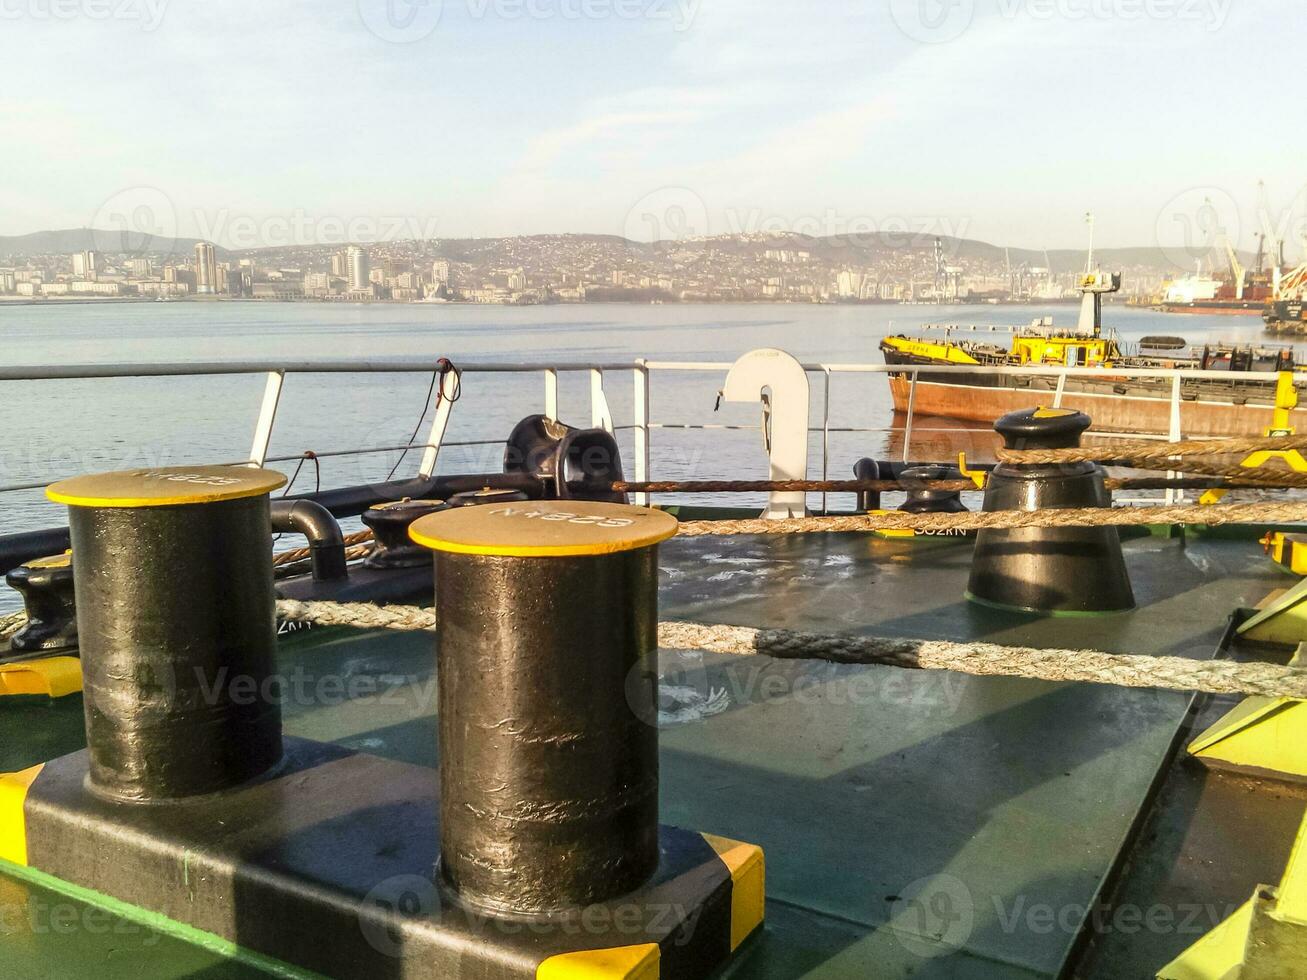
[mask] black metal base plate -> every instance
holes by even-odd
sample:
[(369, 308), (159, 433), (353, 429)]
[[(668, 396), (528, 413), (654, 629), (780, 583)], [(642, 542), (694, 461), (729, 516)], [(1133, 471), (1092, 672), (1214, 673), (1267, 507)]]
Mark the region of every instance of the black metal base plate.
[(275, 772), (238, 790), (177, 804), (120, 806), (86, 791), (87, 754), (75, 753), (44, 765), (23, 806), (29, 867), (223, 937), (249, 949), (332, 977), (405, 980), (535, 978), (541, 962), (565, 952), (659, 944), (661, 977), (705, 977), (731, 954), (732, 874), (700, 833), (661, 827), (661, 866), (649, 885), (621, 899), (551, 919), (509, 920), (462, 907), (437, 886), (437, 774), (432, 770), (301, 739), (286, 739), (286, 757)]

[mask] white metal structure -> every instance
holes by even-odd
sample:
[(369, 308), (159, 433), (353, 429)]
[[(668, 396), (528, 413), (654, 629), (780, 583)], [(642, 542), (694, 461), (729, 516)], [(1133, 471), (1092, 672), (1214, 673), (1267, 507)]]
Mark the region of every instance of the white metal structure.
[[(806, 480), (808, 451), (809, 383), (803, 365), (787, 352), (773, 348), (762, 348), (742, 355), (729, 370), (722, 392), (722, 400), (734, 402), (761, 401), (763, 408), (763, 430), (764, 446), (769, 458), (769, 480)], [(806, 494), (802, 492), (778, 492), (771, 493), (763, 518), (776, 519), (807, 516)]]

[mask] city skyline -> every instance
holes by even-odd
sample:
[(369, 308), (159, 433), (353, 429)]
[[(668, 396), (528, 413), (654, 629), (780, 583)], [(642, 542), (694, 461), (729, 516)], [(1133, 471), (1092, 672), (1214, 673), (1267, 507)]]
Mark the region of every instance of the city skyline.
[[(1, 107), (8, 177), (0, 191), (0, 229), (9, 234), (97, 224), (97, 216), (147, 214), (171, 234), (230, 245), (234, 218), (257, 227), (408, 221), (418, 238), (478, 238), (557, 233), (614, 234), (641, 240), (780, 230), (830, 234), (901, 226), (1036, 249), (1084, 246), (1083, 211), (1095, 211), (1102, 245), (1173, 244), (1190, 233), (1206, 200), (1246, 251), (1258, 226), (1256, 181), (1265, 179), (1273, 211), (1298, 239), (1305, 211), (1296, 162), (1307, 138), (1284, 120), (1297, 52), (1289, 2), (1238, 5), (1225, 0), (952, 0), (934, 5), (917, 2), (796, 4), (770, 0), (361, 0), (335, 4), (234, 2), (223, 6), (142, 1), (110, 5), (123, 16), (41, 16), (39, 3), (5, 9), (0, 74), (18, 92), (23, 79), (40, 78), (38, 89)], [(76, 156), (59, 151), (72, 138), (82, 150)]]
[[(1174, 272), (1169, 252), (1158, 248), (1102, 250), (1094, 255), (1074, 250), (1031, 252), (967, 240), (872, 235), (819, 239), (790, 234), (735, 235), (668, 243), (636, 243), (612, 236), (565, 235), (453, 240), (405, 240), (373, 245), (301, 246), (221, 252), (211, 243), (169, 239), (132, 239), (113, 233), (84, 231), (38, 235), (23, 249), (24, 239), (0, 239), (0, 300), (189, 298), (340, 301), (455, 302), (518, 304), (621, 301), (644, 302), (987, 302), (1072, 300), (1091, 260), (1123, 272), (1127, 295), (1141, 301), (1157, 295)], [(1237, 258), (1251, 275), (1270, 275), (1274, 257), (1265, 253)], [(1220, 275), (1213, 252), (1207, 267)]]

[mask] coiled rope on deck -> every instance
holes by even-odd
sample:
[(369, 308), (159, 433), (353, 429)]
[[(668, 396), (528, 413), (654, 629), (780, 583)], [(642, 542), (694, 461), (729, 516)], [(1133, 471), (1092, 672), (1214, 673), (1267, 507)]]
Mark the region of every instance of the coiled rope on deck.
[[(855, 665), (876, 664), (908, 669), (945, 670), (972, 675), (1022, 677), (1053, 682), (1079, 682), (1131, 687), (1307, 700), (1307, 669), (1258, 662), (1202, 661), (1179, 657), (1108, 653), (1094, 650), (1042, 649), (987, 643), (810, 633), (784, 630), (670, 621), (658, 625), (658, 643), (661, 648), (744, 656), (759, 654), (780, 659), (808, 659)], [(435, 629), (435, 610), (414, 606), (279, 600), (276, 613), (285, 621), (358, 628), (411, 631)]]

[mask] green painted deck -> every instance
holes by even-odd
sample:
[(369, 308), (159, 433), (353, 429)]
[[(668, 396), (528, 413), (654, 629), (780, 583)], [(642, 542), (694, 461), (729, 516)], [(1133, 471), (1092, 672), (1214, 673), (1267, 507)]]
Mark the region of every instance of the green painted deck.
[[(1151, 798), (1192, 700), (1189, 695), (819, 663), (663, 652), (662, 822), (759, 843), (767, 854), (768, 924), (722, 975), (734, 978), (851, 977), (1048, 978), (1064, 971), (1087, 909), (1103, 890)], [(734, 624), (1211, 657), (1233, 612), (1288, 582), (1248, 539), (1138, 537), (1125, 545), (1139, 610), (1113, 616), (1045, 619), (984, 609), (962, 599), (971, 551), (967, 540), (892, 540), (854, 535), (807, 535), (782, 538), (675, 539), (662, 547), (662, 617)], [(432, 639), (428, 636), (303, 629), (283, 637), (280, 667), (287, 684), (286, 732), (426, 766), (437, 763)], [(7, 977), (235, 978), (268, 974), (10, 876), (0, 875), (0, 974)], [(23, 698), (0, 704), (0, 772), (19, 769), (82, 747), (80, 697), (53, 703)], [(1163, 941), (1155, 966), (1170, 958)]]

